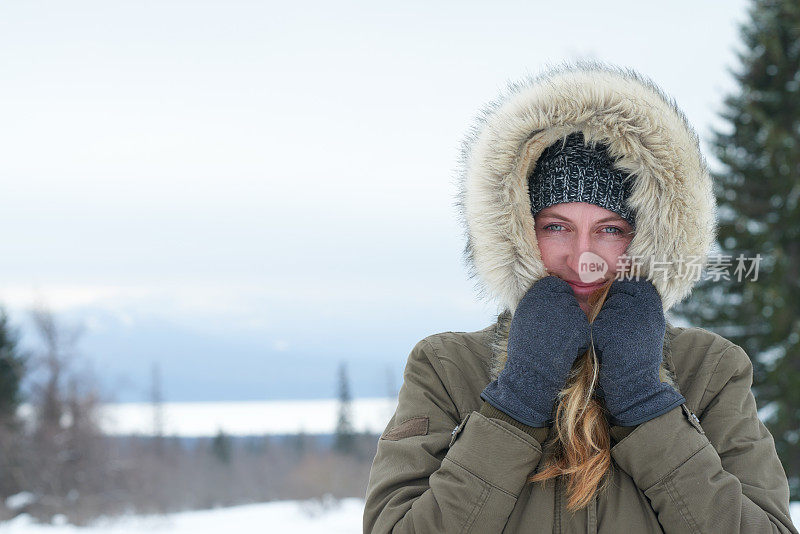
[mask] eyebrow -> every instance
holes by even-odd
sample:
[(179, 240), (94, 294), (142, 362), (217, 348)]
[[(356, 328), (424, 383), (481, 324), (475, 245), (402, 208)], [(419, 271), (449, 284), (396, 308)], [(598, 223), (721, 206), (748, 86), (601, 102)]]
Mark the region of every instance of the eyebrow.
[[(625, 220), (620, 216), (611, 216), (604, 218), (595, 222), (600, 223), (610, 221), (616, 221)], [(570, 219), (558, 213), (552, 212), (554, 213), (546, 214), (543, 216), (548, 217), (557, 218), (562, 220), (572, 222)]]

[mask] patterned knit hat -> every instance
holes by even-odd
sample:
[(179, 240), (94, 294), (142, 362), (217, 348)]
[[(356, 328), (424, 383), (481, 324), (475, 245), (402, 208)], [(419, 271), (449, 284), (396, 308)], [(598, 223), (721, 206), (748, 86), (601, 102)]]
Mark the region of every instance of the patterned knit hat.
[(585, 144), (583, 133), (577, 132), (567, 136), (565, 142), (560, 140), (547, 147), (538, 160), (528, 181), (532, 215), (551, 205), (568, 202), (585, 202), (595, 204), (618, 214), (635, 228), (635, 217), (633, 211), (626, 202), (631, 193), (632, 179), (626, 180), (627, 173), (613, 167), (613, 162), (607, 152), (607, 145), (598, 142), (594, 149)]

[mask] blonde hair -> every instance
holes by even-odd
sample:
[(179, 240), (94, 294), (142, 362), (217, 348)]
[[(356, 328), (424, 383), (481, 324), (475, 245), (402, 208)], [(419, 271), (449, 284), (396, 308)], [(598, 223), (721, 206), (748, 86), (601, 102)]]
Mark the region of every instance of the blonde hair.
[[(594, 397), (598, 377), (599, 363), (592, 344), (586, 353), (576, 359), (567, 381), (567, 385), (558, 395), (554, 425), (547, 443), (556, 445), (555, 452), (543, 470), (529, 478), (527, 482), (542, 482), (560, 476), (567, 477), (567, 508), (572, 511), (585, 507), (596, 493), (607, 488), (610, 478), (606, 476), (611, 467), (610, 438), (610, 428), (604, 413), (605, 409), (598, 399)], [(589, 300), (590, 309), (589, 322), (593, 322), (603, 305), (613, 280), (609, 281), (590, 295)]]

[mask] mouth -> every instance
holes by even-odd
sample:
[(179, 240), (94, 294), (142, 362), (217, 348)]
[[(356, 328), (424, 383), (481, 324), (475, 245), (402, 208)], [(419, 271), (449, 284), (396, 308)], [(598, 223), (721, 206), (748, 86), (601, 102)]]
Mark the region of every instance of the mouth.
[(602, 286), (605, 282), (605, 280), (603, 280), (593, 283), (589, 284), (575, 281), (567, 280), (566, 281), (571, 285), (577, 287), (587, 288), (588, 287), (592, 287), (594, 288)]
[(604, 280), (591, 284), (588, 284), (580, 282), (575, 282), (567, 280), (568, 283), (571, 287), (576, 295), (581, 296), (586, 296), (599, 289), (604, 285), (606, 281)]

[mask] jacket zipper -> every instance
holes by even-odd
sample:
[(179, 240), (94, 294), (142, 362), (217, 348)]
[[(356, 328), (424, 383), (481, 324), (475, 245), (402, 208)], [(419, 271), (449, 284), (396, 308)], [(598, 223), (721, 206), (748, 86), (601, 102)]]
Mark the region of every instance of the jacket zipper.
[(705, 434), (704, 430), (700, 424), (699, 418), (687, 407), (685, 403), (680, 405), (689, 422), (700, 434)]
[(592, 497), (591, 501), (587, 508), (587, 534), (597, 534), (598, 530), (597, 521), (597, 494), (595, 493)]
[(553, 534), (561, 534), (561, 497), (561, 476), (557, 476), (555, 479), (555, 496), (554, 517)]

